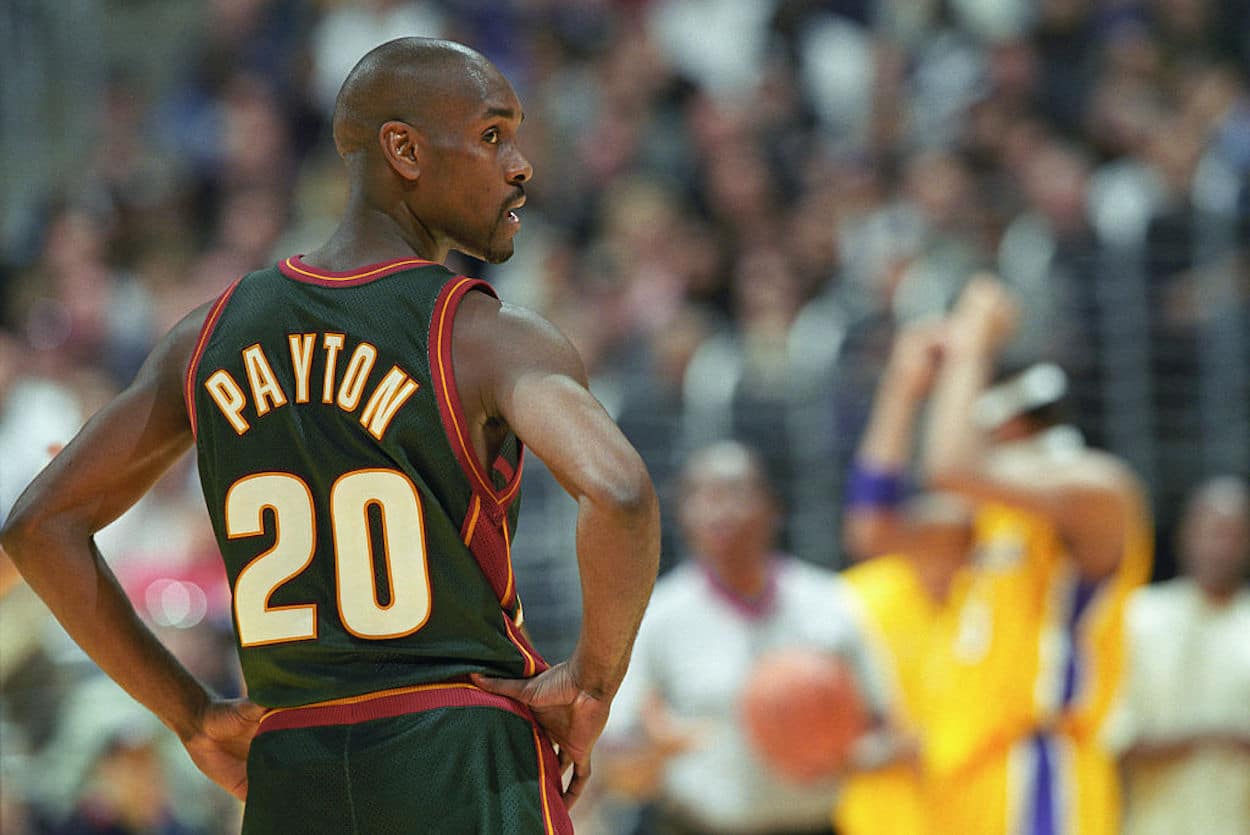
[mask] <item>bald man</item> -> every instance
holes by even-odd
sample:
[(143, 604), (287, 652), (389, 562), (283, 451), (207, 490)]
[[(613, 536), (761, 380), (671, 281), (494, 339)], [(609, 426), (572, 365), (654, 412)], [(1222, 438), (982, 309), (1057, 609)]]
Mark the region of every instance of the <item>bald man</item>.
[[(516, 144), (523, 111), (512, 86), (486, 58), (456, 43), (410, 38), (385, 43), (365, 56), (345, 80), (334, 117), (334, 138), (349, 175), (352, 195), (339, 227), (322, 247), (238, 279), (217, 299), (191, 313), (160, 341), (132, 384), (93, 419), (18, 499), (0, 540), (28, 582), (98, 665), (176, 732), (203, 773), (247, 802), (244, 832), (571, 832), (567, 810), (586, 784), (591, 754), (624, 671), (658, 565), (658, 511), (650, 479), (639, 457), (588, 390), (582, 361), (566, 339), (539, 316), (500, 302), (487, 283), (455, 274), (440, 264), (452, 249), (496, 263), (510, 257), (531, 168)], [(94, 544), (93, 535), (132, 505), (192, 445), (231, 587), (239, 652), (250, 700), (220, 700), (187, 672), (137, 617)], [(583, 585), (583, 630), (572, 657), (550, 668), (526, 640), (509, 555), (525, 446), (541, 458), (579, 504), (577, 547)]]

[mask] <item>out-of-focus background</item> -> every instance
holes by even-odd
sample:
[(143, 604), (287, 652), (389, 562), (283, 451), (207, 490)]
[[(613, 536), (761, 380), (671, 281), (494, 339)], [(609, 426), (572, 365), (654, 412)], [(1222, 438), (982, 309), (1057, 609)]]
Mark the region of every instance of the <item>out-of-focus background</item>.
[[(1250, 0), (73, 0), (0, 2), (0, 518), (60, 443), (133, 375), (156, 337), (240, 274), (314, 247), (332, 228), (346, 194), (327, 119), (343, 76), (368, 48), (399, 35), (449, 36), (485, 52), (513, 82), (527, 111), (521, 142), (535, 169), (515, 258), (498, 267), (457, 260), (457, 269), (491, 279), (506, 299), (540, 310), (568, 334), (587, 360), (593, 389), (644, 455), (665, 509), (664, 568), (679, 562), (683, 546), (673, 523), (674, 474), (689, 449), (731, 435), (760, 448), (786, 502), (785, 547), (808, 561), (838, 569), (840, 490), (898, 324), (945, 310), (974, 271), (996, 271), (1022, 300), (1025, 316), (1012, 358), (1057, 361), (1071, 378), (1074, 422), (1090, 441), (1127, 459), (1149, 487), (1158, 529), (1157, 580), (1175, 574), (1172, 537), (1182, 496), (1209, 474), (1250, 472)], [(159, 728), (106, 682), (21, 589), (5, 597), (0, 660), (0, 832), (90, 832), (93, 807), (124, 807), (133, 832), (237, 832), (234, 806), (195, 774)], [(101, 537), (101, 546), (142, 612), (195, 671), (226, 693), (238, 691), (227, 595), (190, 459)], [(579, 599), (572, 540), (575, 509), (535, 458), (529, 461), (515, 562), (532, 637), (548, 657), (562, 658), (576, 638)]]

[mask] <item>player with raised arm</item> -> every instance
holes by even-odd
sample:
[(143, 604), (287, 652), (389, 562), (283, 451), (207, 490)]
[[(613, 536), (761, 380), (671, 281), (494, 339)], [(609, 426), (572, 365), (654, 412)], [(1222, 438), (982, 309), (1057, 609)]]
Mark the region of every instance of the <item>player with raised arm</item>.
[(1113, 835), (1119, 829), (1115, 764), (1100, 740), (1100, 730), (1117, 695), (1124, 660), (1123, 613), (1128, 592), (1149, 578), (1153, 530), (1145, 490), (1124, 460), (1086, 445), (1077, 430), (1061, 421), (1056, 410), (1065, 384), (1058, 367), (1041, 365), (993, 386), (993, 370), (1016, 325), (1018, 305), (998, 280), (981, 275), (969, 282), (950, 317), (925, 428), (922, 467), (926, 488), (960, 494), (975, 505), (970, 570), (962, 585), (946, 687), (932, 710), (926, 758), (940, 803), (934, 812), (935, 831), (996, 834), (1016, 831)]

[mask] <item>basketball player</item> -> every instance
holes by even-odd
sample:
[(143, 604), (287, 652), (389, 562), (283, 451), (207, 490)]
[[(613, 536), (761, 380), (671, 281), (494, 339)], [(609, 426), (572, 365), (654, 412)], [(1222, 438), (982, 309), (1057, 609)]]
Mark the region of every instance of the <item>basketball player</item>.
[[(511, 256), (531, 167), (516, 145), (523, 110), (510, 84), (486, 58), (455, 43), (409, 38), (378, 46), (351, 71), (336, 102), (333, 137), (350, 174), (351, 196), (340, 227), (320, 249), (240, 278), (218, 299), (190, 314), (160, 341), (130, 387), (96, 416), (18, 500), (1, 539), (26, 579), (99, 666), (176, 731), (203, 772), (247, 802), (244, 832), (570, 832), (567, 808), (586, 784), (592, 747), (603, 728), (658, 568), (658, 510), (645, 465), (586, 388), (586, 373), (573, 347), (545, 320), (497, 300), (488, 284), (453, 274), (440, 264), (452, 249), (496, 263)], [(221, 702), (190, 676), (139, 621), (95, 546), (92, 535), (127, 509), (194, 443), (209, 511), (233, 589), (234, 620), (250, 701)], [(510, 562), (523, 444), (540, 457), (579, 503), (578, 553), (583, 585), (584, 626), (572, 658), (549, 668), (526, 640)], [(561, 798), (561, 772), (571, 765), (571, 782)]]
[(1115, 765), (1099, 741), (1099, 732), (1114, 699), (1123, 667), (1123, 609), (1128, 592), (1148, 579), (1152, 550), (1152, 528), (1144, 489), (1125, 463), (1109, 454), (1086, 447), (1075, 429), (1057, 422), (1056, 406), (1063, 389), (1062, 371), (1039, 366), (986, 392), (997, 356), (1012, 334), (1017, 317), (1016, 304), (997, 280), (981, 276), (970, 281), (950, 317), (925, 429), (922, 467), (928, 488), (955, 493), (975, 503), (972, 564), (955, 591), (961, 598), (945, 693), (939, 693), (927, 737), (926, 763), (941, 801), (933, 810), (938, 832), (1112, 835), (1119, 830)]
[[(1127, 592), (1148, 578), (1151, 549), (1150, 524), (1143, 489), (1122, 461), (1084, 446), (1075, 430), (1056, 421), (1063, 376), (1056, 368), (1038, 367), (1000, 386), (988, 385), (998, 353), (1014, 331), (1015, 304), (995, 280), (979, 278), (973, 281), (924, 353), (935, 375), (922, 456), (921, 489), (961, 496), (975, 508), (968, 534), (970, 563), (950, 576), (945, 615), (937, 619), (940, 644), (924, 655), (924, 695), (918, 714), (923, 782), (911, 784), (925, 807), (925, 831), (997, 834), (1115, 833), (1118, 809), (1114, 765), (1097, 736), (1113, 699), (1122, 667), (1122, 613)], [(869, 506), (848, 532), (868, 551), (893, 551), (920, 559), (943, 550), (924, 546), (932, 524), (903, 503), (902, 482), (907, 453), (867, 457), (853, 479), (852, 498)], [(895, 386), (895, 406), (873, 414), (885, 427), (910, 425), (928, 385)]]

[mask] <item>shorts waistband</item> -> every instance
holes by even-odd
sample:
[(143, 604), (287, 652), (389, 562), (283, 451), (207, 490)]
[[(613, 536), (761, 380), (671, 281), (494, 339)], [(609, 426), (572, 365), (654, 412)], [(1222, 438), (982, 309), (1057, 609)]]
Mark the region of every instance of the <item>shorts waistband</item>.
[(527, 707), (511, 699), (488, 692), (468, 682), (457, 681), (404, 687), (296, 707), (271, 709), (262, 716), (257, 734), (286, 729), (352, 724), (446, 707), (489, 707), (508, 711), (533, 722), (534, 717)]

